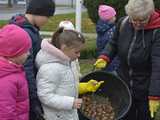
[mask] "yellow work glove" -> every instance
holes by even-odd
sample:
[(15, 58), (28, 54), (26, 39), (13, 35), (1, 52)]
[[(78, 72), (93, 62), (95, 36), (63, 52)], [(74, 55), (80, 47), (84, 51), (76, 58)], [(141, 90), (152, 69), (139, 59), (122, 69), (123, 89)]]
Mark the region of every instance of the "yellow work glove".
[(160, 100), (149, 100), (149, 106), (151, 117), (154, 118), (154, 116), (160, 106)]
[(96, 67), (94, 68), (100, 69), (105, 68), (107, 64), (107, 63), (108, 62), (103, 59), (99, 58), (99, 60), (98, 58), (94, 65)]
[(104, 84), (104, 81), (96, 82), (98, 81), (92, 79), (87, 82), (85, 82), (79, 83), (79, 94), (83, 94), (89, 92), (94, 92), (100, 87), (103, 82)]

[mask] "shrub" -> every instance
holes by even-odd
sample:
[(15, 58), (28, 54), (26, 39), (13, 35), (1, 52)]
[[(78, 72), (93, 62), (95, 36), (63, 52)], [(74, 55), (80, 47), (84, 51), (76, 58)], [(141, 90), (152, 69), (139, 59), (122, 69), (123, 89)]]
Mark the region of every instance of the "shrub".
[[(117, 16), (118, 18), (125, 15), (124, 6), (127, 4), (128, 0), (84, 0), (84, 6), (87, 8), (89, 16), (94, 23), (96, 23), (98, 19), (98, 11), (97, 13), (98, 9), (98, 6), (101, 4), (106, 4), (112, 6), (116, 9), (117, 13)], [(156, 8), (160, 8), (159, 6), (160, 4), (160, 0), (154, 0), (156, 7)]]
[(96, 56), (96, 43), (95, 38), (86, 38), (86, 41), (84, 49), (81, 51), (81, 54), (80, 59), (82, 59), (95, 58)]

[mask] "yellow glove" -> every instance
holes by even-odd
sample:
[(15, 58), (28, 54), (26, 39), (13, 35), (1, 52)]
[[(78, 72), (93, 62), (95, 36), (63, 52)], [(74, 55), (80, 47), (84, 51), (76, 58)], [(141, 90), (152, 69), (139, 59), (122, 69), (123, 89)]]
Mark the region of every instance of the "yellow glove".
[(105, 68), (107, 64), (107, 60), (106, 62), (105, 60), (100, 58), (99, 60), (98, 58), (94, 65), (96, 67), (94, 68), (100, 69)]
[(160, 100), (149, 100), (149, 106), (151, 117), (154, 118), (154, 115), (157, 111), (160, 106)]
[(96, 82), (98, 81), (92, 79), (87, 82), (83, 82), (79, 84), (79, 94), (83, 94), (89, 92), (94, 92), (100, 87), (103, 82), (104, 84), (104, 81)]

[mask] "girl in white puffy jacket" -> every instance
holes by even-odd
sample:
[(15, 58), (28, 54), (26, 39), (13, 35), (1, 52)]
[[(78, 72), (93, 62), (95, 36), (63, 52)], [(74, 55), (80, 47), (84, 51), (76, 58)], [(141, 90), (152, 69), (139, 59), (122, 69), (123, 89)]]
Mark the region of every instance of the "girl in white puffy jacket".
[(76, 72), (74, 64), (72, 64), (72, 61), (76, 60), (80, 55), (80, 51), (83, 47), (85, 41), (83, 35), (75, 31), (71, 30), (65, 30), (61, 28), (53, 35), (51, 43), (48, 43), (48, 49), (55, 49), (55, 47), (61, 51), (62, 51), (63, 55), (63, 59), (61, 59), (50, 52), (51, 50), (43, 49), (41, 49), (36, 58), (36, 63), (38, 67), (37, 82), (38, 94), (43, 107), (46, 120), (78, 120), (77, 109), (81, 107), (82, 100), (78, 98), (78, 92), (79, 78)]

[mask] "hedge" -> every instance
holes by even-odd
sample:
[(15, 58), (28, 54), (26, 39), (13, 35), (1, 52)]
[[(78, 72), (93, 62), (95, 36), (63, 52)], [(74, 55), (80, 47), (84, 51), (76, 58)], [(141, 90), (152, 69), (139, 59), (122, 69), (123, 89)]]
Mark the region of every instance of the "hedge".
[[(106, 4), (111, 6), (115, 8), (117, 12), (117, 16), (118, 18), (125, 15), (124, 6), (127, 4), (128, 0), (84, 0), (84, 6), (87, 8), (89, 16), (94, 23), (96, 23), (98, 19), (98, 11), (97, 13), (98, 9), (98, 6), (101, 4)], [(159, 9), (160, 9), (160, 0), (154, 0), (156, 8)]]

